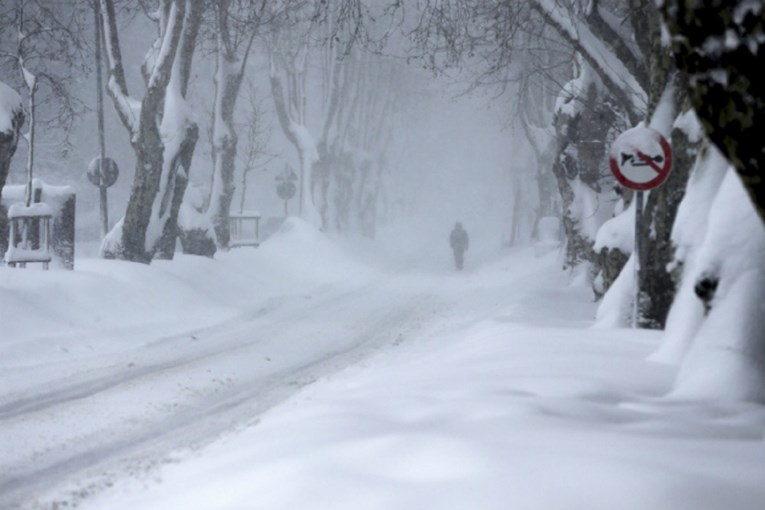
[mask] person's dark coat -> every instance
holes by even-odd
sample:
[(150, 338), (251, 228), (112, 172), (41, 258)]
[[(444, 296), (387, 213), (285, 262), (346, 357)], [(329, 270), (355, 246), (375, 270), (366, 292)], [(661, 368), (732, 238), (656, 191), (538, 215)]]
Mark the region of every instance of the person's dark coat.
[(450, 245), (454, 253), (456, 268), (462, 270), (464, 258), (464, 252), (468, 250), (469, 246), (469, 237), (466, 230), (465, 230), (460, 222), (457, 222), (450, 234)]

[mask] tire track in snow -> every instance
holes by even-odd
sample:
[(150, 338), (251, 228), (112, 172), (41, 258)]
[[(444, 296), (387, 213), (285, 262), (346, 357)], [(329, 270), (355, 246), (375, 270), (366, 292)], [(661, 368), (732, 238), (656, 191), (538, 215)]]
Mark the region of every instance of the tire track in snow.
[[(30, 396), (23, 396), (0, 404), (0, 422), (32, 413), (43, 411), (58, 405), (85, 398), (147, 376), (188, 365), (231, 352), (252, 347), (252, 341), (245, 341), (213, 350), (204, 351), (180, 358), (174, 357), (168, 360), (160, 362), (128, 366), (123, 364), (102, 369), (98, 372), (108, 372), (109, 375), (93, 377), (74, 383), (68, 382), (67, 379), (45, 383), (46, 389), (28, 388), (22, 392)], [(249, 312), (216, 324), (161, 338), (145, 345), (145, 349), (192, 338), (197, 338), (196, 344), (203, 346), (199, 339), (205, 336), (222, 334), (229, 335), (246, 328), (257, 327), (259, 319), (267, 316), (272, 309), (260, 307), (256, 312)], [(345, 292), (326, 301), (319, 302), (310, 307), (293, 310), (285, 317), (281, 318), (281, 322), (287, 323), (313, 310), (346, 299), (364, 288)], [(55, 389), (51, 390), (46, 388), (53, 385)]]
[[(344, 323), (339, 333), (347, 328), (344, 315), (351, 310), (368, 312), (358, 316), (343, 347), (296, 365), (287, 364), (264, 377), (253, 375), (202, 397), (192, 396), (177, 409), (150, 422), (125, 430), (106, 440), (102, 437), (110, 426), (92, 430), (93, 442), (82, 446), (82, 438), (75, 433), (49, 446), (49, 450), (15, 464), (5, 465), (0, 476), (0, 508), (52, 508), (37, 501), (41, 493), (74, 481), (77, 488), (63, 498), (62, 505), (71, 503), (99, 487), (108, 486), (110, 479), (163, 462), (172, 451), (206, 444), (238, 425), (249, 422), (316, 379), (357, 362), (380, 348), (400, 341), (401, 333), (414, 329), (444, 304), (432, 297), (424, 298), (422, 294), (412, 294), (394, 307), (381, 307), (379, 301), (390, 302), (387, 292), (371, 285), (342, 293), (306, 306), (266, 315), (251, 320), (205, 328), (210, 337), (230, 336), (235, 338), (223, 343), (221, 347), (182, 358), (124, 370), (115, 375), (86, 380), (34, 398), (21, 399), (2, 405), (2, 427), (16, 422), (20, 426), (31, 424), (45, 413), (64, 413), (77, 406), (88, 408), (89, 401), (113, 398), (118, 401), (121, 394), (139, 391), (142, 386), (151, 388), (157, 379), (177, 379), (194, 372), (201, 373), (217, 360), (244, 356), (248, 350), (260, 351), (263, 335), (252, 336), (252, 329), (266, 329), (269, 336), (286, 338), (310, 334), (312, 322), (320, 325), (327, 314), (337, 313)], [(157, 340), (157, 345), (170, 344), (189, 333)], [(197, 389), (210, 388), (209, 379)], [(265, 327), (260, 323), (267, 318), (272, 319)]]

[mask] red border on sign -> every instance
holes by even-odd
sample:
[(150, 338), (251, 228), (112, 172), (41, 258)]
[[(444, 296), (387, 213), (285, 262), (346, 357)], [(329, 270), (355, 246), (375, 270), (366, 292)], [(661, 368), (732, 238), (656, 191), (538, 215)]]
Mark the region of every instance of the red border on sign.
[(661, 170), (655, 178), (649, 181), (642, 183), (637, 183), (626, 178), (619, 168), (617, 161), (613, 156), (609, 158), (611, 170), (618, 182), (630, 189), (643, 191), (652, 189), (659, 186), (665, 181), (669, 174), (672, 166), (672, 153), (668, 142), (662, 135), (654, 130), (651, 130), (656, 133), (664, 155), (664, 165)]

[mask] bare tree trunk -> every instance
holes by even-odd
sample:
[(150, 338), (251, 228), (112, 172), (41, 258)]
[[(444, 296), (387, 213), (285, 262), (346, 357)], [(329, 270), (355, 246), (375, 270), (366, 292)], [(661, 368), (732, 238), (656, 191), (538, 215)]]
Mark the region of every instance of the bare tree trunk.
[(234, 121), (234, 114), (241, 87), (245, 69), (256, 33), (255, 22), (259, 21), (265, 7), (265, 2), (261, 2), (254, 16), (249, 35), (239, 34), (246, 41), (242, 55), (238, 55), (229, 24), (230, 12), (230, 0), (222, 0), (214, 5), (217, 23), (216, 47), (215, 101), (213, 111), (213, 176), (207, 215), (214, 228), (218, 247), (228, 249), (230, 241), (229, 216), (235, 188), (235, 166), (238, 142), (238, 138)]
[(198, 138), (198, 126), (192, 122), (186, 129), (183, 142), (171, 163), (169, 175), (172, 179), (172, 194), (169, 200), (169, 211), (167, 219), (164, 223), (161, 237), (157, 243), (154, 258), (170, 260), (174, 257), (176, 243), (179, 233), (178, 220), (179, 212), (189, 180), (189, 172), (191, 162)]
[[(668, 126), (664, 129), (671, 131), (671, 139), (673, 158), (672, 170), (666, 182), (649, 194), (643, 210), (643, 239), (640, 244), (643, 250), (638, 255), (640, 259), (638, 275), (638, 282), (641, 290), (638, 323), (643, 328), (661, 329), (665, 326), (667, 317), (676, 291), (675, 282), (667, 267), (673, 261), (675, 249), (670, 236), (679, 205), (684, 195), (691, 169), (695, 160), (696, 148), (695, 144), (691, 144), (683, 131)], [(654, 114), (656, 106), (664, 94), (671, 94), (664, 101), (672, 100), (674, 112), (670, 116), (673, 120), (687, 101), (687, 95), (679, 84), (665, 50), (658, 42), (658, 33), (655, 49), (657, 53), (653, 59), (657, 62), (664, 54), (664, 66), (656, 64), (652, 73), (651, 118)], [(668, 109), (670, 105), (664, 104), (663, 108)]]
[[(143, 123), (143, 112), (140, 125), (139, 138), (132, 144), (136, 157), (136, 164), (135, 175), (125, 215), (122, 224), (122, 230), (117, 249), (104, 251), (105, 258), (118, 258), (131, 261), (149, 263), (154, 254), (146, 247), (147, 233), (152, 211), (152, 205), (158, 192), (163, 164), (163, 147), (158, 126), (150, 118)], [(145, 100), (142, 104), (143, 111), (151, 111), (152, 104)]]
[(213, 182), (208, 213), (215, 231), (218, 246), (223, 249), (228, 249), (230, 241), (229, 216), (235, 188), (234, 182), (235, 170), (235, 161), (237, 150), (237, 136), (233, 129), (233, 118), (230, 124), (226, 123), (231, 131), (222, 139), (217, 140), (213, 147)]
[[(644, 235), (640, 244), (638, 280), (640, 288), (638, 324), (643, 328), (663, 329), (676, 293), (676, 283), (667, 268), (674, 259), (675, 249), (670, 236), (679, 205), (684, 196), (691, 169), (694, 163), (697, 148), (696, 144), (691, 144), (683, 131), (670, 126), (657, 126), (655, 126), (670, 135), (673, 155), (673, 168), (666, 182), (649, 193), (643, 212)], [(659, 107), (664, 109), (660, 116), (674, 119), (683, 110), (688, 110), (688, 96), (681, 83), (667, 48), (662, 44), (659, 29), (645, 20), (645, 14), (653, 11), (644, 9), (632, 15), (647, 27), (640, 33), (649, 47), (645, 50), (650, 66), (649, 99), (649, 111), (648, 120), (653, 124), (662, 119), (654, 119)], [(631, 0), (635, 2), (645, 2), (645, 0)]]
[[(0, 82), (0, 93), (10, 97), (15, 95), (14, 100), (18, 97), (17, 107), (11, 113), (11, 118), (7, 119), (10, 123), (9, 129), (0, 132), (0, 196), (7, 180), (11, 161), (16, 151), (20, 134), (25, 118), (21, 99), (16, 92), (2, 82)], [(7, 212), (4, 207), (0, 203), (0, 256), (5, 253), (8, 246), (8, 231)]]
[(8, 129), (4, 131), (0, 131), (0, 192), (5, 185), (9, 171), (12, 158), (16, 151), (21, 132), (25, 119), (23, 107), (20, 96), (12, 89), (0, 81), (0, 93), (9, 97), (14, 97), (14, 101), (17, 101), (17, 107), (10, 112), (10, 118), (6, 119), (10, 124)]
[(105, 240), (102, 250), (103, 256), (147, 263), (154, 257), (173, 258), (178, 231), (177, 224), (178, 213), (188, 180), (188, 172), (198, 136), (198, 128), (186, 115), (183, 108), (203, 6), (202, 0), (163, 0), (161, 41), (155, 48), (162, 48), (151, 69), (146, 69), (147, 90), (140, 104), (139, 122), (135, 118), (134, 100), (129, 97), (123, 69), (113, 0), (101, 0), (104, 31), (110, 70), (109, 91), (121, 120), (131, 135), (131, 141), (136, 157), (136, 171), (125, 216)]
[(581, 211), (577, 211), (577, 183), (581, 184), (580, 189), (587, 189), (596, 194), (601, 193), (600, 170), (606, 156), (606, 135), (613, 126), (616, 116), (605, 97), (609, 95), (593, 83), (569, 101), (583, 103), (573, 116), (568, 114), (558, 114), (555, 121), (559, 143), (558, 154), (553, 164), (553, 173), (557, 180), (562, 200), (562, 223), (567, 240), (564, 267), (574, 267), (583, 262), (596, 263), (596, 256), (592, 249), (593, 240), (583, 230)]
[(300, 163), (299, 204), (299, 214), (307, 221), (317, 226), (322, 222), (314, 204), (312, 191), (313, 183), (313, 167), (318, 159), (318, 150), (310, 133), (305, 126), (305, 102), (304, 91), (301, 86), (301, 78), (292, 73), (288, 74), (289, 88), (285, 91), (281, 77), (277, 75), (276, 69), (272, 69), (270, 79), (275, 108), (280, 125), (286, 137), (297, 150)]
[(320, 145), (320, 159), (316, 166), (314, 177), (320, 186), (321, 210), (324, 225), (343, 233), (354, 233), (373, 238), (376, 227), (379, 189), (382, 172), (385, 168), (383, 155), (392, 137), (392, 115), (398, 99), (396, 66), (382, 59), (378, 61), (366, 59), (355, 49), (339, 57), (336, 47), (329, 45), (323, 60), (325, 98), (324, 111), (324, 124)]

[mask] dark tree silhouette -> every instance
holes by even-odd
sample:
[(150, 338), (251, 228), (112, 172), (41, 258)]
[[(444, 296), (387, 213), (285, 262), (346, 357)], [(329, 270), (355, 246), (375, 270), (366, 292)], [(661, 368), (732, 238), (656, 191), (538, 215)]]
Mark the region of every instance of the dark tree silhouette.
[(762, 72), (765, 60), (765, 6), (760, 2), (721, 0), (665, 0), (662, 12), (672, 38), (672, 48), (678, 68), (684, 72), (691, 101), (708, 136), (735, 168), (750, 196), (761, 219), (765, 222), (765, 183), (762, 176), (765, 171), (765, 147), (762, 140), (762, 130), (765, 125), (765, 76)]

